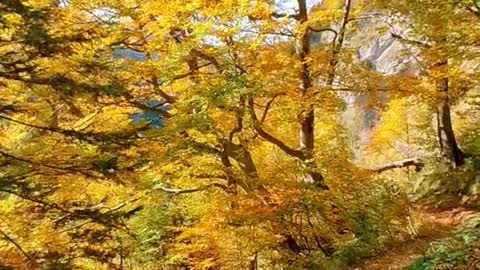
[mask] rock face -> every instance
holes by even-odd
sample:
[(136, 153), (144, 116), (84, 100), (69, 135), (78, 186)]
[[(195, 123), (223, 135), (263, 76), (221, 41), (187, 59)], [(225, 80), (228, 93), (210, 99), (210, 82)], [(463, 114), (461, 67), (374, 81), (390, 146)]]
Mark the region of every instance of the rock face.
[[(413, 76), (418, 74), (420, 70), (420, 66), (415, 58), (415, 53), (413, 49), (406, 46), (397, 39), (392, 36), (391, 33), (400, 33), (400, 27), (394, 27), (385, 31), (380, 27), (381, 23), (376, 22), (371, 24), (363, 23), (356, 32), (352, 39), (352, 43), (363, 44), (367, 44), (359, 47), (358, 52), (358, 57), (360, 61), (366, 63), (374, 70), (386, 75), (403, 74)], [(376, 38), (370, 38), (368, 33), (377, 34), (383, 30), (384, 34)]]
[[(413, 47), (416, 45), (408, 45), (397, 37), (412, 37), (407, 28), (388, 20), (388, 18), (375, 18), (362, 21), (353, 27), (355, 29), (348, 33), (345, 48), (352, 49), (357, 53), (356, 60), (369, 68), (373, 71), (389, 76), (394, 75), (404, 75), (413, 77), (421, 75), (422, 70), (422, 66), (419, 61), (418, 48)], [(376, 100), (380, 100), (383, 105), (388, 104), (390, 97), (384, 92), (354, 94), (348, 93), (346, 100), (349, 105), (346, 115), (352, 119), (356, 126), (354, 128), (355, 145), (366, 145), (370, 140), (370, 135), (373, 128), (380, 119), (380, 109), (375, 105), (371, 106), (369, 99), (373, 96)], [(468, 91), (464, 98), (458, 101), (452, 109), (452, 118), (454, 123), (460, 124), (467, 119), (480, 119), (473, 116), (479, 113), (478, 106), (478, 94), (474, 93), (480, 93), (480, 86), (472, 86), (473, 88)], [(480, 70), (480, 64), (477, 59), (463, 62), (461, 69), (470, 74), (474, 74)], [(470, 117), (463, 117), (468, 114)], [(471, 107), (477, 105), (476, 108)]]
[[(392, 35), (392, 33), (403, 36), (408, 36), (404, 28), (389, 21), (385, 17), (377, 18), (373, 17), (368, 19), (359, 21), (356, 25), (352, 24), (352, 31), (347, 32), (344, 47), (356, 51), (357, 56), (356, 61), (362, 63), (373, 71), (381, 73), (385, 75), (400, 75), (415, 76), (420, 73), (421, 67), (417, 60), (415, 49), (404, 44)], [(380, 92), (373, 93), (346, 93), (341, 95), (349, 106), (344, 116), (344, 120), (350, 123), (349, 129), (354, 138), (355, 144), (367, 144), (370, 140), (370, 133), (380, 119), (380, 111), (379, 107), (371, 102), (373, 97), (376, 101), (380, 100), (385, 105), (389, 102), (389, 97), (387, 92)], [(312, 43), (322, 45), (328, 45), (334, 38), (332, 34), (327, 32), (312, 35)], [(355, 123), (353, 127), (351, 123)], [(361, 142), (358, 138), (362, 138)]]
[[(418, 75), (420, 67), (414, 55), (415, 53), (412, 49), (407, 47), (397, 39), (393, 37), (391, 33), (400, 33), (400, 27), (391, 26), (380, 20), (375, 19), (373, 20), (367, 20), (360, 22), (346, 45), (357, 49), (357, 57), (359, 61), (367, 66), (374, 71), (387, 75), (391, 75), (402, 74), (412, 76)], [(370, 104), (369, 99), (372, 98), (372, 94), (359, 94), (354, 96), (354, 102), (351, 108), (360, 120), (358, 130), (363, 136), (368, 138), (369, 134), (380, 118), (380, 112), (377, 106), (367, 106)], [(389, 99), (388, 94), (384, 92), (379, 92), (374, 94), (376, 99), (381, 101), (382, 103), (387, 104)]]

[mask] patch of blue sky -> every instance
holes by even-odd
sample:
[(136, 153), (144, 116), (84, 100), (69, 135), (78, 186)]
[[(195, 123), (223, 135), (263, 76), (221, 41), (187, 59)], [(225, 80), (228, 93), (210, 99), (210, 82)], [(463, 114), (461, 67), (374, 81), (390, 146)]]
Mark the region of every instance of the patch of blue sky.
[(114, 57), (117, 58), (127, 58), (135, 60), (144, 61), (146, 60), (146, 57), (144, 53), (138, 52), (130, 49), (122, 48), (118, 48), (114, 50)]
[(157, 112), (153, 111), (156, 110), (160, 110), (167, 111), (171, 108), (170, 107), (169, 105), (162, 101), (156, 100), (148, 100), (144, 102), (143, 102), (145, 106), (155, 110), (150, 111), (146, 111), (132, 114), (131, 117), (132, 123), (137, 124), (146, 121), (148, 121), (151, 127), (154, 128), (159, 128), (163, 127), (165, 119)]
[(158, 113), (152, 112), (143, 112), (141, 113), (136, 113), (131, 115), (130, 117), (133, 124), (138, 124), (146, 121), (149, 122), (150, 127), (153, 128), (160, 128), (164, 126), (164, 120)]

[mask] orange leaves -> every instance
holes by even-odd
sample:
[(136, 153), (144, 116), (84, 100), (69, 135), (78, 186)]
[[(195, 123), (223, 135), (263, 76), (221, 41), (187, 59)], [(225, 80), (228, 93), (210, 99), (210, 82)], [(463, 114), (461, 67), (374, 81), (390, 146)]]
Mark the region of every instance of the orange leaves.
[(33, 269), (31, 268), (36, 266), (33, 262), (28, 263), (30, 262), (25, 258), (18, 255), (13, 255), (9, 256), (4, 254), (0, 260), (0, 265), (3, 265), (9, 267), (14, 267), (14, 269), (21, 270), (26, 270)]

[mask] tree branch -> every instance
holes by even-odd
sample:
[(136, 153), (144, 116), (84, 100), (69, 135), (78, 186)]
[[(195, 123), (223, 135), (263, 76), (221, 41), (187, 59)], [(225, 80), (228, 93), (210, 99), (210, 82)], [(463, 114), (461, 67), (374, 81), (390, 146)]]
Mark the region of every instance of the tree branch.
[(349, 18), (348, 21), (349, 22), (360, 20), (374, 19), (375, 18), (390, 16), (387, 14), (369, 14), (369, 15), (357, 17)]
[(433, 46), (432, 45), (428, 43), (415, 40), (411, 40), (400, 35), (393, 33), (391, 33), (391, 36), (396, 39), (400, 40), (408, 44), (419, 46), (423, 47), (424, 48), (429, 49)]
[(478, 0), (472, 0), (473, 4), (476, 8), (477, 9), (477, 13), (480, 12), (480, 4), (476, 1)]
[[(103, 202), (91, 207), (80, 209), (75, 210), (55, 220), (55, 223), (58, 223), (67, 218), (76, 217), (86, 218), (87, 220), (81, 223), (65, 229), (58, 233), (62, 233), (77, 229), (85, 225), (93, 222), (103, 224), (108, 224), (102, 218), (102, 216), (106, 216), (127, 206), (133, 203), (138, 201), (145, 196), (145, 194), (138, 197), (132, 199), (118, 204), (114, 207), (110, 208), (104, 205)], [(130, 215), (141, 210), (145, 207), (141, 205), (123, 214)], [(100, 212), (101, 209), (109, 209), (104, 212)]]
[[(219, 71), (221, 70), (221, 67), (219, 63), (215, 57), (207, 54), (201, 51), (196, 49), (192, 49), (191, 54), (192, 52), (193, 56), (199, 57), (203, 59), (208, 61), (213, 65), (214, 65), (218, 72)], [(198, 69), (199, 69), (199, 67), (195, 68)]]
[[(162, 90), (160, 89), (160, 85), (158, 81), (158, 77), (153, 75), (151, 83), (153, 84), (153, 86), (154, 90), (159, 93), (161, 97), (165, 99), (168, 103), (172, 104), (176, 102), (176, 98), (166, 93)], [(172, 78), (175, 79), (173, 80), (180, 79), (186, 77), (191, 74), (190, 72), (185, 75), (186, 74), (181, 74), (183, 75), (177, 78), (177, 77)]]
[(423, 161), (419, 158), (408, 158), (410, 159), (406, 159), (393, 162), (387, 164), (381, 167), (371, 170), (372, 171), (376, 173), (380, 173), (389, 170), (399, 168), (407, 167), (411, 166), (415, 166), (416, 171), (420, 171), (424, 166), (425, 165)]
[(361, 93), (365, 93), (373, 91), (384, 92), (389, 92), (393, 91), (392, 89), (388, 88), (384, 88), (370, 89), (365, 91), (360, 89), (360, 90), (352, 88), (347, 87), (344, 87), (340, 88), (326, 88), (319, 91), (314, 92), (314, 95), (316, 95), (320, 94), (324, 91), (343, 92)]
[(56, 166), (35, 161), (34, 161), (20, 157), (18, 157), (12, 154), (5, 152), (2, 150), (0, 150), (0, 155), (2, 155), (5, 157), (13, 159), (22, 162), (47, 168), (57, 170), (82, 174), (82, 175), (90, 177), (94, 177), (96, 176), (88, 172), (86, 172), (74, 166), (64, 167)]
[[(270, 17), (277, 18), (288, 18), (298, 20), (300, 19), (300, 15), (299, 14), (295, 14), (291, 15), (292, 14), (287, 14), (274, 12), (270, 14)], [(258, 20), (262, 20), (263, 18), (256, 17), (252, 15), (248, 15), (248, 17), (249, 19), (254, 21)]]
[(476, 16), (480, 18), (480, 9), (475, 9), (472, 7), (470, 7), (466, 8)]
[(330, 32), (334, 34), (333, 42), (335, 42), (338, 36), (338, 32), (335, 30), (331, 28), (327, 28), (315, 29), (310, 26), (309, 25), (308, 30), (309, 30), (313, 32), (319, 33), (320, 32)]
[[(187, 73), (175, 75), (172, 79), (175, 80), (181, 79), (187, 77), (202, 68), (205, 67), (215, 64), (212, 62), (207, 62), (207, 63), (199, 65), (198, 65), (193, 69), (189, 70)], [(218, 69), (219, 68), (218, 64), (215, 58), (214, 62), (217, 64), (215, 65)], [(213, 56), (212, 58), (214, 59)], [(172, 96), (171, 98), (173, 98)], [(172, 101), (171, 103), (173, 103)]]
[(271, 15), (272, 17), (277, 18), (291, 18), (297, 20), (301, 19), (299, 14), (292, 14), (294, 15), (279, 13), (273, 12)]
[(172, 193), (176, 195), (181, 194), (185, 194), (198, 192), (207, 190), (213, 187), (219, 188), (223, 190), (228, 193), (230, 193), (230, 189), (226, 186), (218, 183), (215, 183), (211, 184), (195, 188), (185, 189), (171, 188), (160, 185), (155, 186), (154, 189), (163, 191), (168, 193)]
[(352, 0), (346, 0), (345, 8), (345, 12), (340, 28), (338, 32), (338, 41), (333, 47), (332, 57), (330, 61), (330, 70), (331, 68), (329, 75), (327, 79), (327, 86), (332, 86), (335, 79), (336, 72), (336, 68), (339, 61), (339, 55), (344, 43), (345, 35), (348, 22), (349, 22), (351, 9), (352, 5)]
[(265, 107), (265, 109), (262, 115), (261, 121), (259, 122), (263, 124), (266, 119), (268, 112), (271, 106), (277, 97), (281, 96), (282, 95), (286, 95), (283, 93), (279, 93), (281, 94), (275, 94), (267, 103)]
[(135, 136), (137, 132), (148, 128), (148, 124), (130, 133), (125, 134), (125, 132), (119, 133), (107, 133), (83, 132), (79, 132), (75, 130), (69, 129), (63, 129), (51, 127), (41, 126), (20, 121), (4, 115), (0, 115), (0, 119), (2, 119), (16, 123), (25, 126), (33, 128), (40, 130), (52, 132), (63, 135), (69, 137), (77, 138), (77, 139), (91, 143), (94, 143), (100, 141), (111, 141), (115, 138), (115, 143), (120, 144), (120, 139), (130, 139), (126, 136)]
[(303, 159), (305, 158), (305, 155), (303, 151), (293, 149), (288, 146), (280, 140), (274, 137), (262, 129), (261, 124), (258, 119), (255, 112), (253, 98), (249, 98), (248, 103), (248, 110), (249, 112), (253, 122), (253, 126), (255, 130), (261, 137), (280, 148), (282, 150), (287, 154), (291, 156)]
[(25, 200), (35, 203), (43, 205), (46, 207), (58, 210), (63, 212), (70, 213), (67, 210), (60, 207), (54, 203), (49, 203), (42, 200), (37, 199), (28, 197), (18, 192), (6, 189), (0, 189), (0, 192), (4, 192), (18, 197)]
[(7, 235), (4, 231), (0, 230), (0, 235), (2, 235), (4, 239), (5, 239), (9, 242), (13, 244), (29, 261), (31, 260), (30, 256), (25, 251), (14, 239)]
[(126, 92), (122, 95), (126, 98), (127, 102), (136, 107), (145, 111), (149, 111), (157, 113), (163, 117), (167, 118), (171, 118), (173, 115), (166, 111), (160, 108), (160, 109), (153, 107), (148, 106), (136, 100), (135, 99), (132, 95)]
[(244, 97), (240, 98), (240, 106), (235, 113), (236, 118), (237, 122), (235, 127), (230, 131), (229, 136), (229, 141), (232, 142), (234, 135), (239, 132), (242, 131), (243, 127), (243, 119), (245, 103), (245, 99), (243, 98)]

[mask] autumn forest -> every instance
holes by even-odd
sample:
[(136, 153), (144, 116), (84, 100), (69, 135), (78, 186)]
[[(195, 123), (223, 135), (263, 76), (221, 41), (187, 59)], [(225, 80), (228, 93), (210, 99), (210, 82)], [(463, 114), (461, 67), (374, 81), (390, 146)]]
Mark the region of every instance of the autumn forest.
[(58, 0), (0, 0), (0, 269), (173, 270), (303, 270), (370, 269), (387, 270), (480, 269), (480, 2), (476, 0)]

